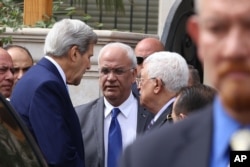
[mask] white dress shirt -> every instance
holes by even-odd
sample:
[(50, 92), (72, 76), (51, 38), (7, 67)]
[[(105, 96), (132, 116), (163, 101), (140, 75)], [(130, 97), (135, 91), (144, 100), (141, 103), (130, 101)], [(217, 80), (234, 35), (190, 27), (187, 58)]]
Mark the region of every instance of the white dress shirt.
[[(122, 136), (122, 141), (123, 149), (134, 141), (136, 137), (137, 125), (137, 124), (138, 102), (131, 92), (130, 95), (127, 100), (117, 107), (115, 108), (119, 108), (121, 112), (117, 117), (118, 120), (121, 128)], [(105, 109), (104, 114), (104, 135), (105, 155), (105, 167), (107, 167), (107, 160), (108, 136), (109, 128), (111, 121), (111, 110), (116, 107), (113, 106), (104, 98)]]

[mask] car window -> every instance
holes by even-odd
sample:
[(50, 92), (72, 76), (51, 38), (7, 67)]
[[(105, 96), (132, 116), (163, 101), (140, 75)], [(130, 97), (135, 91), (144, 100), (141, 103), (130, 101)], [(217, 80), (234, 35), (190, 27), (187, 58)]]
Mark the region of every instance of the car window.
[(48, 167), (36, 143), (30, 133), (28, 129), (23, 123), (16, 112), (14, 110), (9, 103), (1, 94), (0, 97), (0, 167)]

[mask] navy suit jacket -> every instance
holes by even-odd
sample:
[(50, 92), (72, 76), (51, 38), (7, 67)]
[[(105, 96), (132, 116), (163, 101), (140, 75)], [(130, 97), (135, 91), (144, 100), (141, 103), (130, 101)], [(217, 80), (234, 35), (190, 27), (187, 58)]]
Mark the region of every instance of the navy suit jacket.
[[(105, 158), (104, 143), (104, 97), (100, 97), (100, 98), (86, 104), (82, 105), (76, 107), (76, 111), (80, 120), (83, 138), (85, 149), (85, 153), (86, 167), (104, 167)], [(153, 114), (149, 113), (146, 109), (139, 105), (139, 99), (138, 102), (138, 111), (134, 111), (138, 113), (137, 120), (137, 134), (141, 134), (145, 131), (148, 124), (153, 117)], [(139, 98), (136, 95), (137, 99)]]
[(11, 104), (19, 114), (35, 138), (47, 161), (50, 166), (67, 167), (84, 167), (84, 155), (80, 124), (76, 113), (73, 106), (65, 84), (60, 74), (55, 66), (50, 61), (45, 58), (43, 58), (26, 73), (17, 84), (14, 89), (11, 98)]
[(123, 155), (121, 162), (120, 167), (209, 167), (210, 164), (211, 148), (213, 132), (212, 133), (213, 125), (212, 106), (210, 106), (200, 111), (178, 123), (167, 126), (162, 126), (162, 127), (147, 134), (136, 140), (132, 145), (128, 146)]

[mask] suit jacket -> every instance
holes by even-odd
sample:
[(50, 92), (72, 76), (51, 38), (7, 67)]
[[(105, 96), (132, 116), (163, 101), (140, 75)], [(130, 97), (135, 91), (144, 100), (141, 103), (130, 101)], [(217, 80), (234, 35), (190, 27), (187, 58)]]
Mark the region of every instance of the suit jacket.
[(173, 103), (171, 103), (164, 111), (157, 120), (152, 126), (150, 129), (150, 130), (158, 128), (165, 124), (170, 123), (167, 119), (167, 115), (170, 114), (171, 114), (173, 105)]
[[(85, 157), (86, 167), (104, 167), (105, 160), (104, 135), (104, 97), (100, 97), (100, 98), (86, 104), (78, 106), (75, 108), (77, 113), (80, 120), (81, 127), (82, 131), (83, 140), (85, 148)], [(138, 109), (137, 131), (138, 135), (146, 130), (147, 125), (153, 117), (154, 116), (150, 113), (144, 108), (139, 105), (139, 99), (138, 102)]]
[(211, 146), (213, 133), (212, 130), (213, 126), (212, 111), (212, 105), (202, 111), (199, 111), (193, 115), (178, 123), (167, 126), (164, 126), (161, 128), (145, 135), (135, 141), (132, 145), (128, 146), (123, 155), (121, 161), (120, 167), (209, 167), (210, 163)]
[(18, 82), (13, 91), (11, 98), (11, 104), (19, 114), (35, 138), (49, 165), (53, 166), (68, 167), (84, 167), (84, 155), (80, 124), (76, 113), (73, 106), (65, 84), (60, 74), (55, 66), (50, 61), (45, 58), (43, 58), (24, 75), (22, 79)]
[(137, 96), (138, 98), (140, 95), (136, 82), (135, 81), (132, 85), (131, 89), (132, 89), (133, 94)]

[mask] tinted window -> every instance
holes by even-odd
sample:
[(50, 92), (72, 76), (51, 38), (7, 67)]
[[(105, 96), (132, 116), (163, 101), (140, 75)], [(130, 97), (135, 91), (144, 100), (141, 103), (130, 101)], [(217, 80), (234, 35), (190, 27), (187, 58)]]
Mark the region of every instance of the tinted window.
[(47, 166), (41, 154), (41, 153), (33, 139), (28, 130), (21, 121), (21, 120), (14, 110), (13, 110), (8, 102), (0, 94), (0, 167), (45, 167)]

